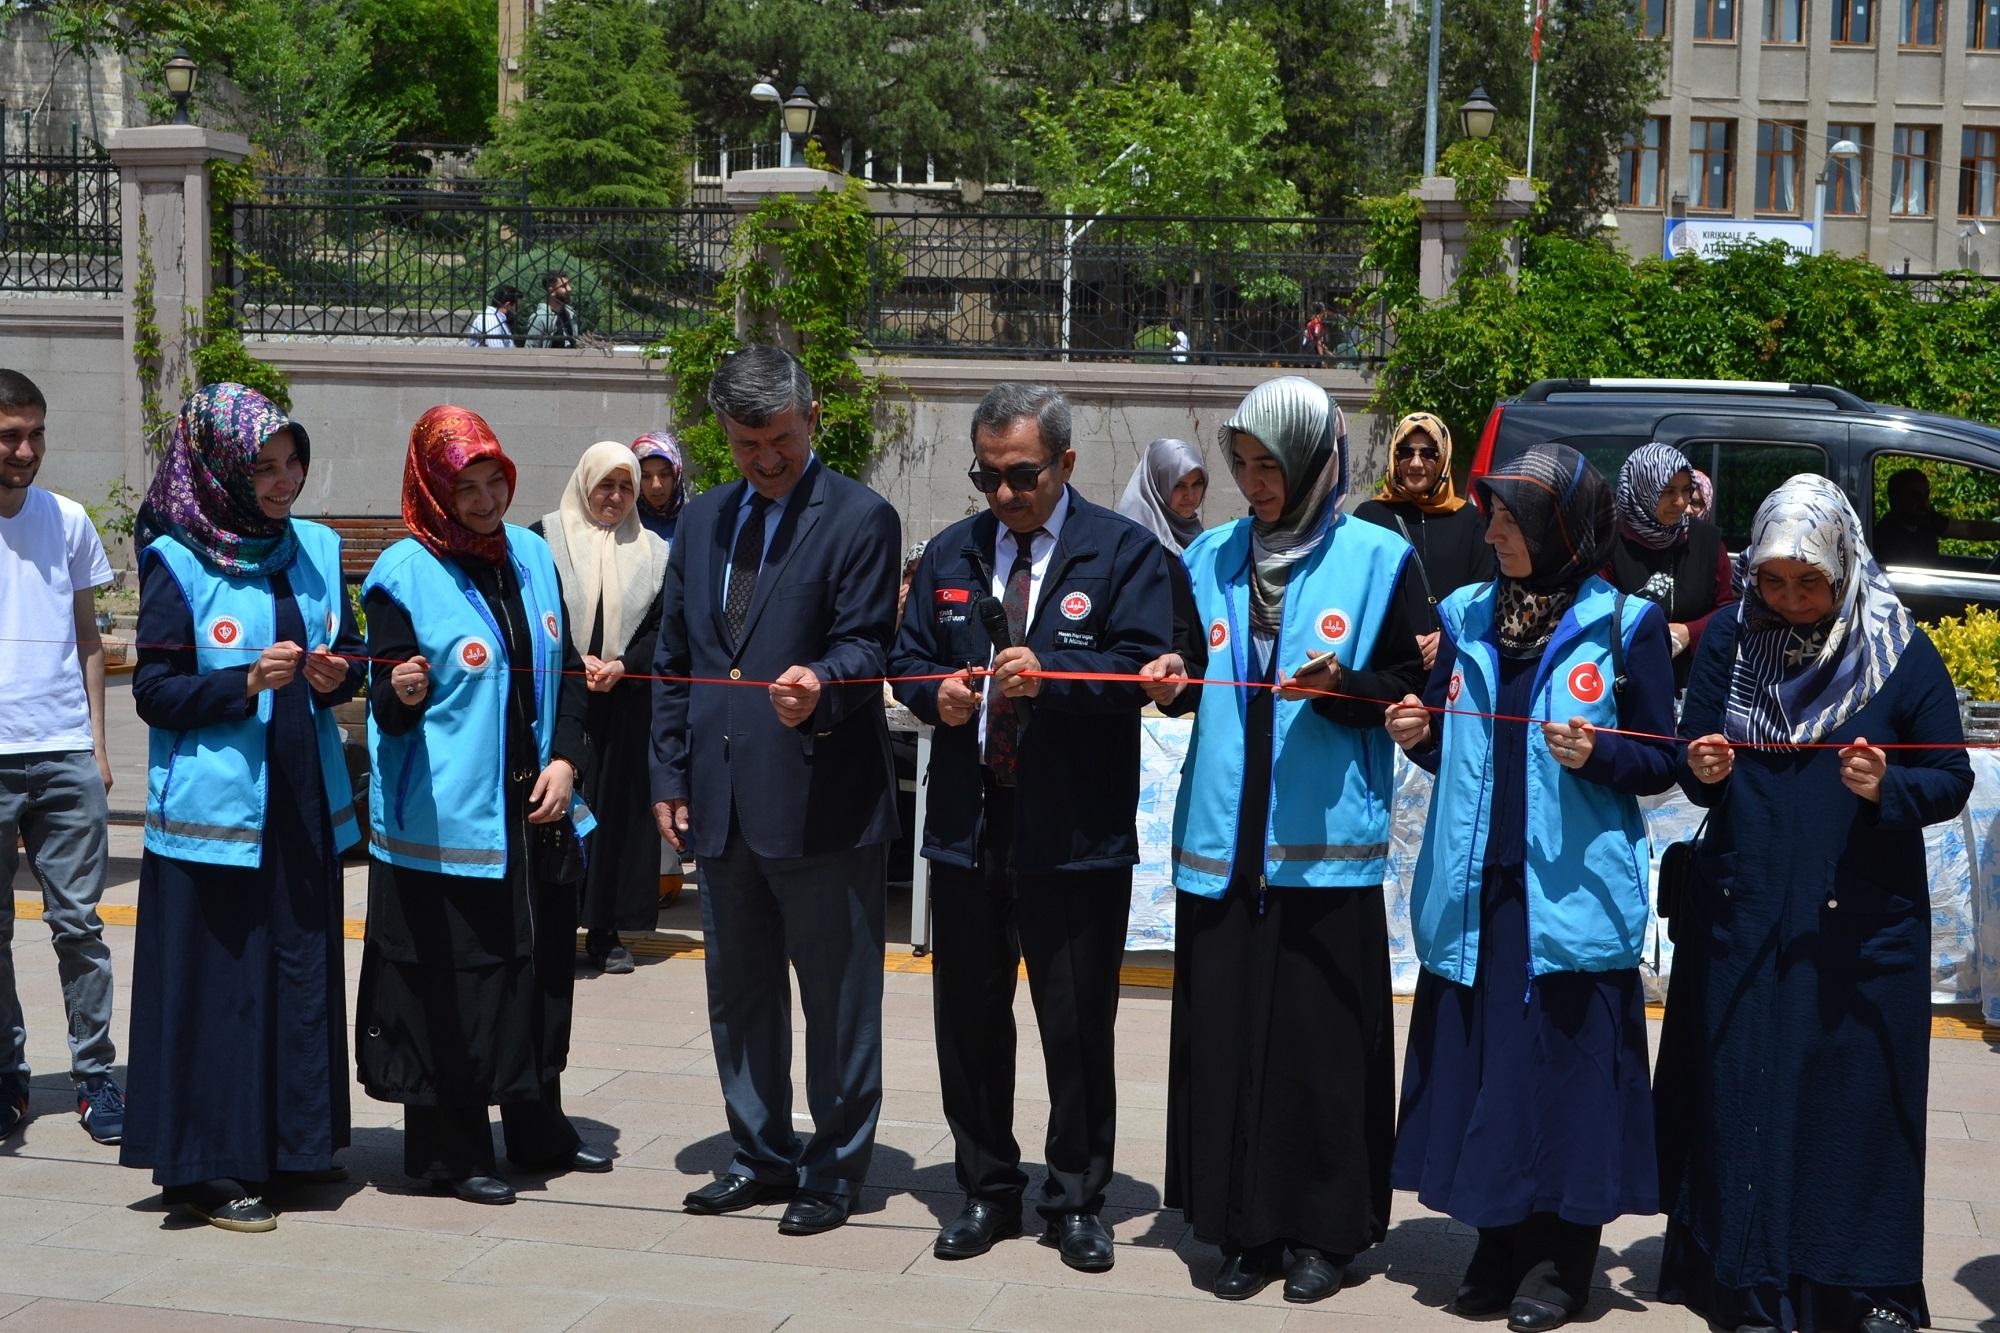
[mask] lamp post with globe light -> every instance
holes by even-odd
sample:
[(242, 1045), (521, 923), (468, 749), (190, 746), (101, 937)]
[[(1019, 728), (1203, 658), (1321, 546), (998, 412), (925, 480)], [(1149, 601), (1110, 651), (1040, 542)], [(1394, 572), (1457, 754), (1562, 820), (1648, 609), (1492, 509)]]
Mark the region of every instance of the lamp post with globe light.
[(1825, 196), (1829, 178), (1835, 178), (1847, 162), (1860, 157), (1862, 148), (1851, 140), (1843, 139), (1836, 142), (1828, 149), (1822, 169), (1815, 177), (1811, 253), (1816, 256), (1823, 252), (1823, 232), (1825, 213)]

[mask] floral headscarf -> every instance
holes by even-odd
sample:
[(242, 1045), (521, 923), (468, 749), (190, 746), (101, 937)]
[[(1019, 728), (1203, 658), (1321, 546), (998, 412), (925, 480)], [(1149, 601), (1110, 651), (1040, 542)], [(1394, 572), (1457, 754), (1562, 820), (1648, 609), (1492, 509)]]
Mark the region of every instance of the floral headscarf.
[(275, 520), (264, 513), (255, 494), (254, 461), (264, 443), (281, 430), (291, 429), (301, 465), (309, 465), (308, 434), (261, 394), (238, 383), (216, 383), (197, 390), (183, 405), (170, 445), (148, 492), (135, 526), (135, 541), (141, 549), (159, 535), (172, 533), (211, 567), (229, 574), (261, 578), (287, 569), (296, 555), (296, 543), (289, 517)]
[(487, 423), (477, 414), (461, 407), (442, 405), (426, 410), (413, 426), (403, 482), (402, 516), (413, 537), (438, 556), (465, 555), (497, 565), (507, 552), (504, 526), (489, 534), (477, 534), (458, 520), (452, 492), (457, 478), (468, 466), (490, 459), (500, 464), (511, 495), (516, 485), (516, 470)]
[(1663, 524), (1657, 517), (1660, 496), (1669, 482), (1678, 474), (1693, 471), (1690, 461), (1675, 447), (1657, 442), (1642, 446), (1629, 455), (1620, 469), (1615, 503), (1622, 532), (1632, 540), (1649, 549), (1664, 550), (1686, 539), (1692, 516), (1686, 509), (1674, 524)]
[[(1441, 419), (1430, 413), (1416, 412), (1404, 416), (1393, 430), (1389, 446), (1387, 470), (1375, 497), (1378, 501), (1410, 503), (1426, 514), (1439, 515), (1453, 513), (1464, 506), (1465, 500), (1455, 494), (1452, 470), (1452, 438), (1448, 428)], [(1403, 490), (1397, 475), (1395, 449), (1411, 435), (1420, 432), (1428, 436), (1435, 442), (1440, 455), (1439, 475), (1426, 495), (1412, 495)]]
[(642, 467), (647, 458), (658, 457), (666, 460), (676, 479), (674, 495), (664, 508), (657, 509), (647, 506), (642, 494), (637, 504), (655, 517), (661, 519), (674, 519), (685, 504), (685, 467), (682, 451), (677, 439), (671, 431), (657, 431), (645, 433), (632, 442), (631, 449)]
[(1521, 531), (1532, 561), (1530, 574), (1518, 579), (1502, 574), (1497, 578), (1497, 631), (1501, 649), (1515, 658), (1540, 654), (1584, 581), (1605, 565), (1616, 530), (1611, 488), (1594, 466), (1572, 447), (1546, 442), (1533, 447), (1475, 483), (1476, 493), (1489, 516), (1496, 496), (1511, 514)]

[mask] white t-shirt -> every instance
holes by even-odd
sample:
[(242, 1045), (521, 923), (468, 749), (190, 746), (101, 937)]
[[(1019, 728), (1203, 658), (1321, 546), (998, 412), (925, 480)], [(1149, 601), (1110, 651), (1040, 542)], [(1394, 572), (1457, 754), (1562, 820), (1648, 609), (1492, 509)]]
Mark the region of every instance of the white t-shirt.
[(74, 592), (108, 584), (113, 576), (104, 548), (85, 510), (74, 501), (31, 486), (21, 511), (12, 518), (0, 517), (0, 680), (10, 683), (9, 697), (0, 704), (0, 754), (92, 750), (93, 742), (87, 698), (75, 637)]

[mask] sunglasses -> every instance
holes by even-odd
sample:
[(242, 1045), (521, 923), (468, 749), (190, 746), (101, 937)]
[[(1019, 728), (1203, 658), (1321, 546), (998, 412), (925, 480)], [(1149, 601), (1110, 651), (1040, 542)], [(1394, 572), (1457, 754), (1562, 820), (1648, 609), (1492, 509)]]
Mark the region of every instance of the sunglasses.
[(1406, 461), (1420, 457), (1427, 460), (1436, 461), (1442, 456), (1437, 448), (1417, 448), (1410, 446), (1398, 446), (1395, 451), (1395, 457), (1400, 461)]
[(1019, 493), (1031, 492), (1037, 489), (1042, 474), (1055, 465), (1057, 458), (1051, 458), (1038, 466), (1020, 464), (999, 471), (975, 465), (968, 470), (967, 476), (976, 490), (983, 494), (995, 494), (1003, 480), (1010, 490)]

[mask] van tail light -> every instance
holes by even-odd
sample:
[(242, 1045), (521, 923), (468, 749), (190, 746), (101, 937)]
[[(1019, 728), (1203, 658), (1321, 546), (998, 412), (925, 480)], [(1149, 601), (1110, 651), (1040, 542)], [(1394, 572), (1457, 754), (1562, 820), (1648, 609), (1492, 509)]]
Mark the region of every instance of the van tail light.
[(1468, 480), (1468, 491), (1476, 495), (1471, 485), (1485, 476), (1491, 469), (1493, 452), (1503, 411), (1503, 404), (1496, 403), (1490, 411), (1480, 435), (1470, 469)]

